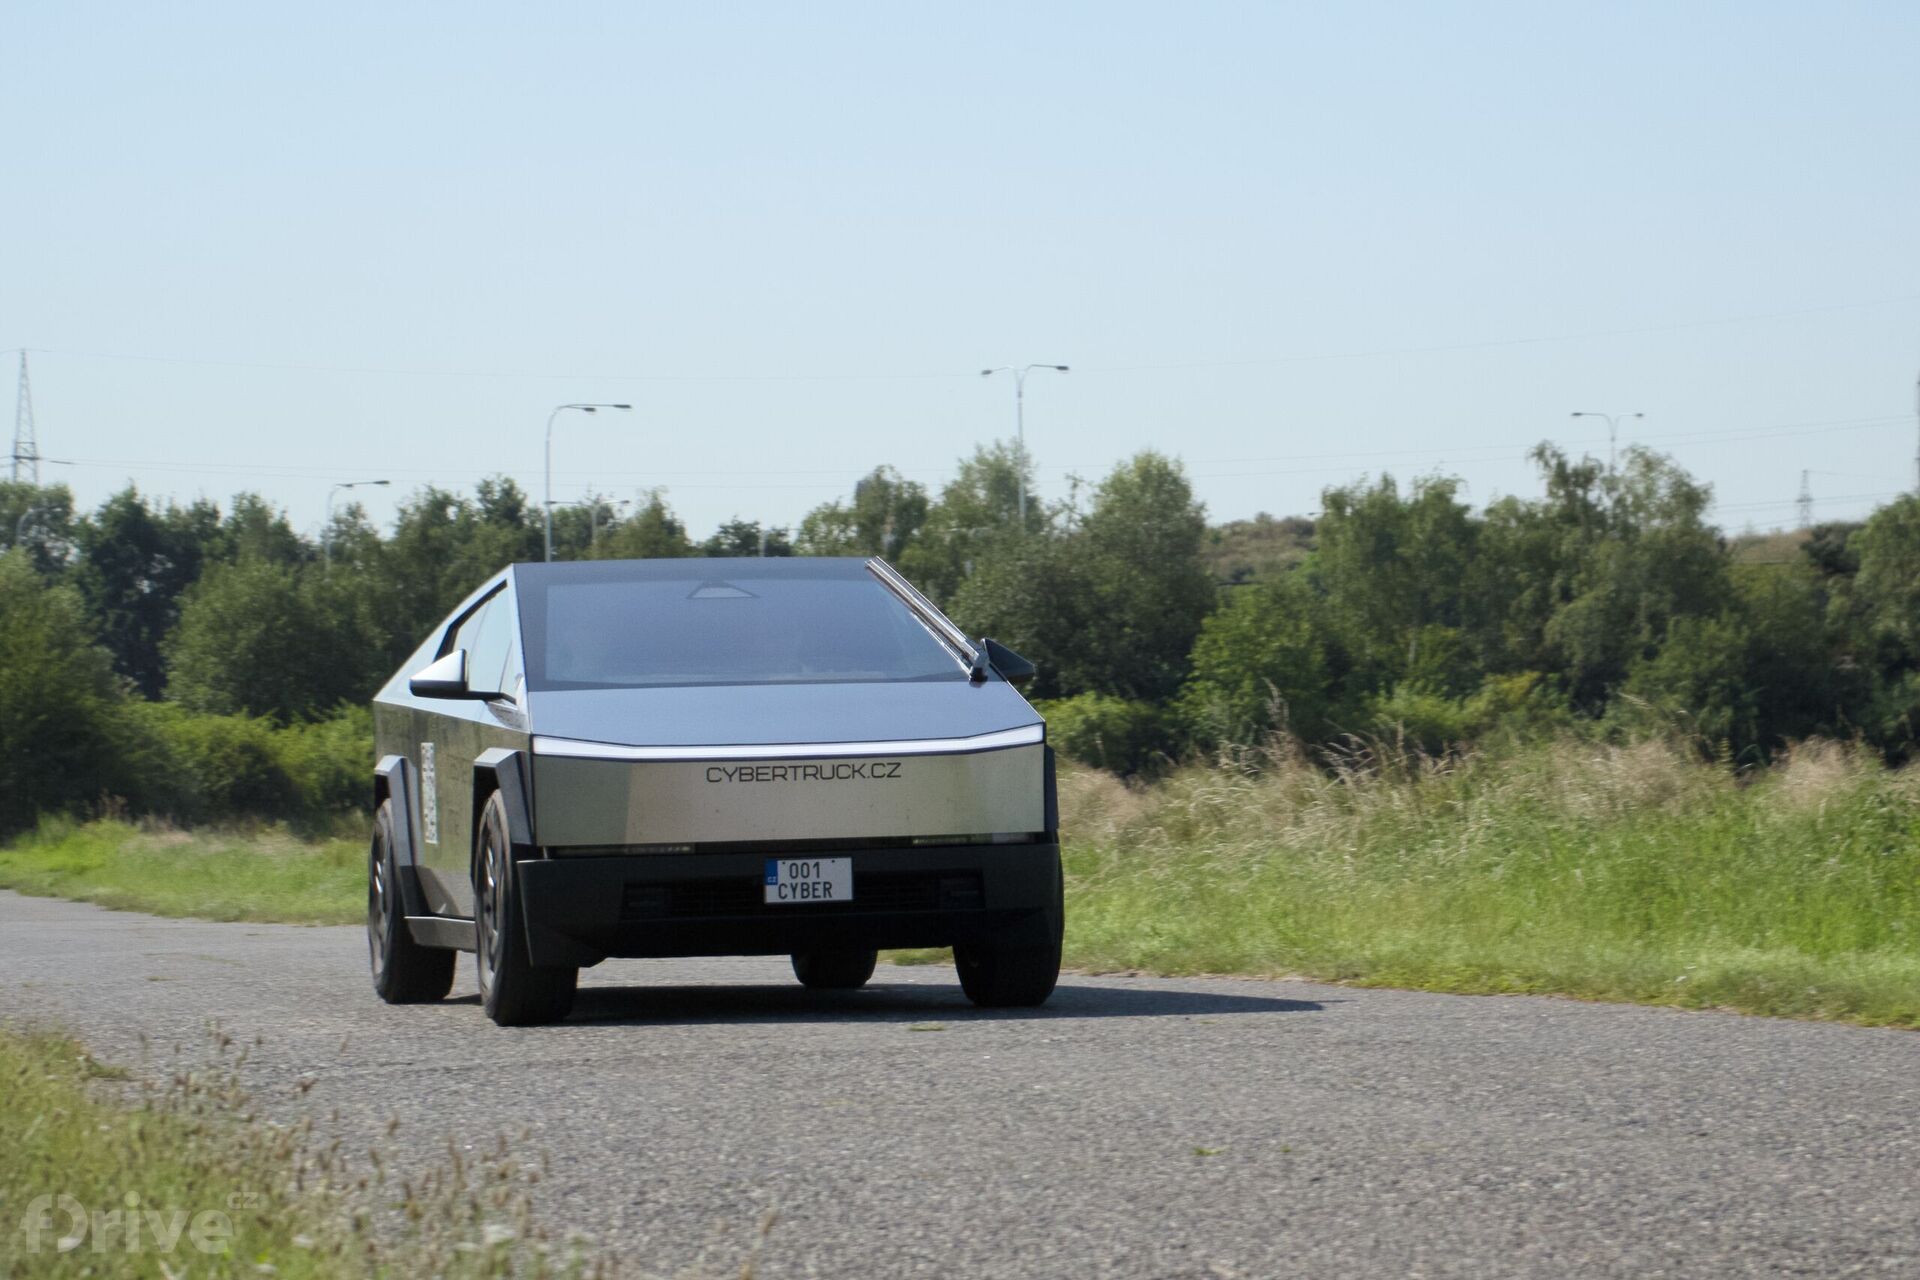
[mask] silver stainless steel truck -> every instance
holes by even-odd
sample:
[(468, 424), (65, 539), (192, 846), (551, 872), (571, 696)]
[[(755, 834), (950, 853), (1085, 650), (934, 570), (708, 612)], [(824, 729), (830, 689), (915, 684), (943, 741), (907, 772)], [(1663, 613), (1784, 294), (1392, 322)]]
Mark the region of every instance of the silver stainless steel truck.
[(450, 991), (456, 951), (474, 951), (484, 1009), (501, 1025), (556, 1021), (570, 1012), (579, 969), (609, 958), (786, 953), (806, 987), (849, 989), (866, 983), (881, 948), (952, 946), (963, 991), (977, 1005), (1039, 1005), (1057, 982), (1063, 914), (1053, 763), (1042, 720), (1015, 688), (1034, 668), (996, 641), (970, 639), (884, 561), (851, 557), (621, 561), (512, 565), (484, 583), (440, 625), (375, 698), (377, 816), (370, 848), (368, 930), (375, 990), (390, 1003), (440, 1000)]

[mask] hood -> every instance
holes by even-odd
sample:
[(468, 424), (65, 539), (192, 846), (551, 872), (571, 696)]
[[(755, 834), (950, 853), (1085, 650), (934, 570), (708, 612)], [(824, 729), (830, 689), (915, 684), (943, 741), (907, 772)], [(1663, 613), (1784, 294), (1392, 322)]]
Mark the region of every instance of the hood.
[(530, 731), (538, 736), (630, 746), (746, 746), (964, 738), (1042, 723), (1040, 716), (1011, 685), (996, 679), (977, 685), (965, 681), (704, 686), (536, 692), (528, 696)]

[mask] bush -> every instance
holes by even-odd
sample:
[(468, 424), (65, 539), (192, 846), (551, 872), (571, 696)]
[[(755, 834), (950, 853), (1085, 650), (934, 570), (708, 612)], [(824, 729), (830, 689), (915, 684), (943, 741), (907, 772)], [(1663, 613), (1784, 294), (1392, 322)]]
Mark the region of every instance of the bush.
[(191, 712), (173, 703), (144, 703), (128, 709), (138, 732), (137, 763), (142, 785), (134, 799), (139, 809), (187, 823), (242, 816), (283, 816), (293, 809), (296, 787), (281, 762), (270, 722), (243, 715), (214, 715)]
[(1238, 588), (1228, 593), (1223, 606), (1205, 619), (1191, 656), (1191, 674), (1177, 704), (1184, 722), (1197, 739), (1209, 743), (1256, 743), (1271, 731), (1291, 732), (1311, 740), (1327, 736), (1338, 694), (1338, 663), (1330, 659), (1320, 603), (1298, 574)]
[(122, 786), (119, 708), (122, 696), (112, 676), (109, 655), (92, 641), (81, 601), (71, 589), (44, 585), (24, 551), (12, 551), (0, 557), (0, 835), (30, 827), (40, 814), (75, 810)]
[(310, 826), (323, 825), (336, 816), (367, 810), (372, 749), (371, 713), (365, 708), (343, 708), (329, 719), (277, 728), (261, 717), (195, 713), (173, 704), (139, 703), (128, 708), (131, 770), (137, 781), (131, 800), (143, 811), (189, 823), (239, 818), (290, 820)]
[(1398, 740), (1430, 756), (1496, 740), (1523, 742), (1550, 738), (1571, 739), (1578, 727), (1563, 697), (1554, 692), (1539, 672), (1523, 672), (1511, 675), (1486, 677), (1477, 691), (1467, 698), (1450, 698), (1425, 685), (1403, 682), (1389, 693), (1372, 698), (1368, 704), (1373, 731)]
[(1048, 738), (1058, 752), (1077, 762), (1125, 776), (1154, 771), (1171, 760), (1181, 745), (1173, 718), (1154, 704), (1090, 693), (1041, 705), (1048, 727)]
[(373, 730), (371, 708), (362, 705), (340, 707), (327, 719), (291, 725), (274, 733), (274, 740), (281, 766), (295, 786), (298, 816), (309, 823), (318, 823), (336, 815), (367, 812), (372, 796)]
[(1477, 736), (1478, 724), (1466, 700), (1449, 698), (1422, 686), (1404, 683), (1369, 701), (1375, 730), (1432, 756), (1463, 745)]

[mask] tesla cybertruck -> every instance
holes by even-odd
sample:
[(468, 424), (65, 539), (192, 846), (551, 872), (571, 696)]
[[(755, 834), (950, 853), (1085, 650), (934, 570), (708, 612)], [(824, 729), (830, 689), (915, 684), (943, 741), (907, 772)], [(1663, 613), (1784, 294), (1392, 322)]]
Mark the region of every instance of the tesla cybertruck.
[(1063, 914), (1053, 757), (1041, 718), (1016, 689), (1034, 667), (997, 641), (971, 639), (883, 560), (851, 558), (691, 559), (514, 564), (484, 583), (442, 623), (374, 699), (377, 810), (370, 850), (368, 928), (374, 988), (389, 1003), (437, 1001), (450, 991), (456, 952), (474, 951), (484, 1010), (501, 1025), (552, 1022), (570, 1012), (579, 970), (607, 958), (786, 954), (807, 988), (857, 989), (872, 976), (878, 949), (952, 946), (964, 994), (979, 1006), (1037, 1006), (1058, 979)]

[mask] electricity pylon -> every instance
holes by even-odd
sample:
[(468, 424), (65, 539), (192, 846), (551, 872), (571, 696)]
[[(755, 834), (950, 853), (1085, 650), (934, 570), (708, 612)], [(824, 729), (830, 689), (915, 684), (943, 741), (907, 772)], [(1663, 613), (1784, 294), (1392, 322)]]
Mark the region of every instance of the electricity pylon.
[(40, 481), (39, 469), (40, 457), (37, 445), (27, 353), (21, 350), (16, 407), (16, 419), (11, 458), (11, 479), (17, 483), (24, 479), (37, 488)]

